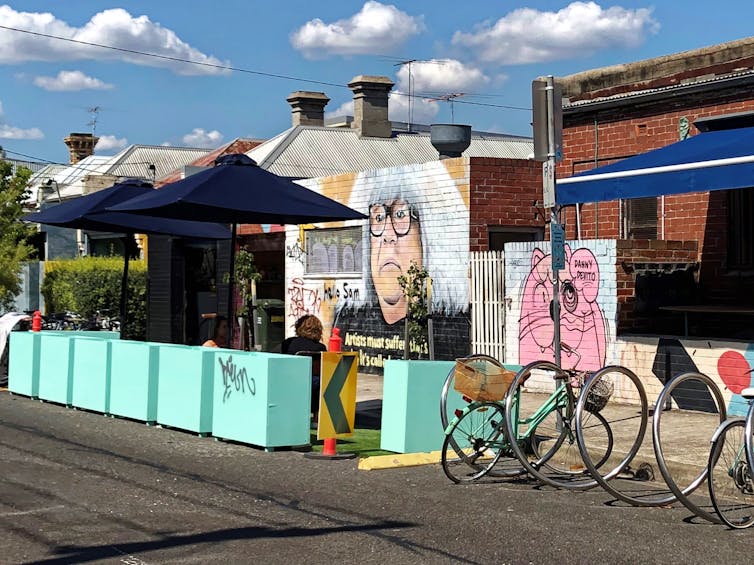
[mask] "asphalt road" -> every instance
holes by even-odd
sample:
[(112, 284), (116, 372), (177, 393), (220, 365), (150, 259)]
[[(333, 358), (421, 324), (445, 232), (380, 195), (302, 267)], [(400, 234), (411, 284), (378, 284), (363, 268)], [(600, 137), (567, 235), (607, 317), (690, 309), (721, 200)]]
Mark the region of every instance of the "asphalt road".
[(744, 563), (754, 555), (754, 531), (732, 531), (691, 518), (684, 508), (632, 508), (615, 502), (602, 491), (562, 492), (522, 482), (493, 482), (462, 486), (450, 484), (437, 465), (373, 471), (357, 471), (355, 460), (314, 460), (292, 451), (269, 453), (245, 446), (70, 409), (1, 393), (0, 406), (0, 563), (271, 563), (711, 563)]

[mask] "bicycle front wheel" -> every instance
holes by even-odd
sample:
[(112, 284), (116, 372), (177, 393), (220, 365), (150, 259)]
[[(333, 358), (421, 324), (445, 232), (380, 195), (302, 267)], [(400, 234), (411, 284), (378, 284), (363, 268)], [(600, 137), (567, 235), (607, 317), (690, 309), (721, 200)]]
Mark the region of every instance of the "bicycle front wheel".
[(731, 528), (742, 529), (751, 526), (754, 522), (754, 486), (745, 454), (745, 422), (741, 419), (731, 419), (722, 424), (713, 439), (708, 464), (708, 485), (710, 497), (715, 510), (722, 521)]
[(574, 406), (572, 393), (562, 371), (553, 362), (537, 361), (526, 366), (517, 374), (506, 397), (505, 405), (506, 431), (511, 449), (528, 473), (539, 481), (558, 488), (573, 489), (588, 489), (598, 484), (587, 472), (580, 454), (573, 425)]
[(466, 412), (451, 425), (446, 434), (442, 449), (441, 460), (443, 470), (447, 477), (455, 483), (470, 482), (481, 478), (495, 466), (506, 446), (506, 438), (503, 430), (504, 420), (502, 407), (494, 402), (481, 402), (470, 405)]

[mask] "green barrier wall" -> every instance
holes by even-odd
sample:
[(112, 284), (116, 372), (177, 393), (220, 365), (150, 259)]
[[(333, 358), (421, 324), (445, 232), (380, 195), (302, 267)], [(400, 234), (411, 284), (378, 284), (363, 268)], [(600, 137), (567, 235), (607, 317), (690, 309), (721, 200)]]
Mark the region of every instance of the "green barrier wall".
[(215, 348), (162, 344), (159, 351), (158, 368), (157, 423), (164, 425), (196, 432), (203, 435), (211, 433), (212, 427), (213, 389), (212, 385)]
[(307, 357), (236, 351), (219, 349), (214, 352), (213, 376), (214, 386), (212, 421), (212, 436), (246, 443), (267, 448), (310, 444), (311, 360)]
[[(384, 367), (383, 397), (381, 431), (381, 449), (401, 453), (429, 452), (441, 449), (444, 437), (440, 416), (440, 398), (443, 385), (449, 372), (454, 366), (454, 361), (417, 361), (387, 360)], [(461, 396), (452, 391), (456, 395), (448, 398), (449, 403), (461, 405), (462, 401)]]
[(40, 370), (41, 332), (30, 332), (16, 331), (9, 334), (9, 378), (8, 389), (13, 393), (37, 398), (39, 394), (39, 376)]
[[(105, 414), (109, 413), (111, 354), (112, 341), (105, 339), (96, 339), (76, 335), (70, 338), (73, 342), (73, 363), (71, 404), (76, 407), (100, 412)], [(100, 332), (90, 332), (95, 334)]]
[(41, 336), (40, 353), (39, 394), (40, 399), (51, 401), (70, 406), (72, 398), (72, 381), (74, 340), (70, 336), (44, 332), (40, 332)]
[(111, 359), (109, 406), (109, 414), (152, 423), (157, 421), (158, 369), (159, 371), (158, 359), (160, 344), (121, 340), (112, 340), (111, 345), (112, 350)]

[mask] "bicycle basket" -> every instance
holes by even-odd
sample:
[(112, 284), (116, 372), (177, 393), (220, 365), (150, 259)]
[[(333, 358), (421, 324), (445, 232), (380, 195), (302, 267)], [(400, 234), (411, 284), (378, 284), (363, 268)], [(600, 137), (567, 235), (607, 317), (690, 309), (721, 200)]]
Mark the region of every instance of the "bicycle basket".
[(599, 413), (606, 405), (613, 393), (614, 389), (613, 383), (604, 379), (599, 379), (590, 389), (585, 402), (584, 408), (591, 413)]
[(467, 398), (477, 401), (500, 401), (504, 399), (507, 392), (517, 373), (483, 359), (456, 359), (454, 389)]

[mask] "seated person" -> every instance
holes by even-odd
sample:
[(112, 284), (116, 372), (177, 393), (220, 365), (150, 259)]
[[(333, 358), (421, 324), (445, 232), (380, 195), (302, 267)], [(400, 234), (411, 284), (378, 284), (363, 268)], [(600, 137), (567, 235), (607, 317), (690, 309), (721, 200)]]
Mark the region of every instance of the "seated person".
[(202, 345), (206, 347), (228, 347), (228, 321), (226, 317), (218, 315), (215, 319), (215, 325), (212, 338), (205, 341)]
[(281, 348), (282, 353), (292, 355), (305, 352), (311, 354), (313, 358), (312, 363), (312, 390), (311, 409), (313, 414), (317, 414), (319, 405), (320, 383), (320, 361), (319, 356), (315, 359), (314, 354), (327, 351), (326, 346), (321, 342), (323, 329), (322, 324), (316, 316), (312, 315), (305, 315), (298, 319), (295, 324), (296, 337), (285, 339)]

